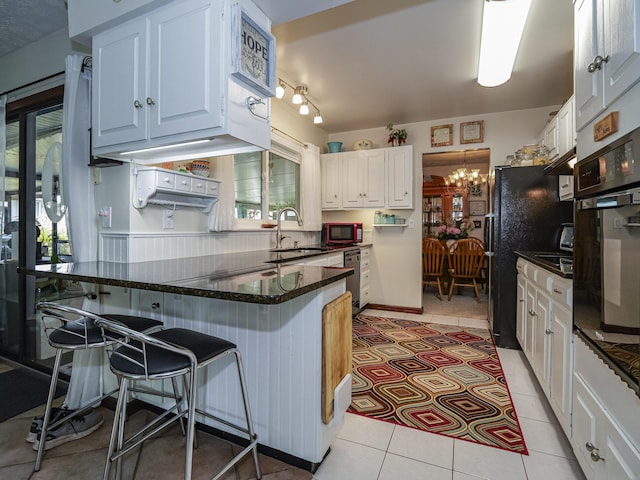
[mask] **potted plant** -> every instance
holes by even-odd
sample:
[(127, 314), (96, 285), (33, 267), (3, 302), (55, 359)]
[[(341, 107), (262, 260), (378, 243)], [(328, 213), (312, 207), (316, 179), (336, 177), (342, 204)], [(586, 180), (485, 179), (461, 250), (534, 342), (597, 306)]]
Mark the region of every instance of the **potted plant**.
[(392, 123), (387, 124), (387, 130), (389, 131), (389, 135), (388, 142), (392, 144), (392, 146), (401, 145), (405, 143), (408, 135), (406, 129), (395, 129)]

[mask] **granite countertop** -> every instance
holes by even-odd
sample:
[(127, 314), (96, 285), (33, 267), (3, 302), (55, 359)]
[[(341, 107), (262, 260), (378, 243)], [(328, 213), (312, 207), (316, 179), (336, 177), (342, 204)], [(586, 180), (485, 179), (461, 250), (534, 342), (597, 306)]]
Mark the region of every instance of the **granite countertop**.
[[(515, 253), (522, 258), (531, 262), (563, 278), (569, 279), (573, 279), (573, 273), (572, 254), (569, 252), (548, 252), (526, 251), (516, 251)], [(562, 258), (562, 262), (558, 263), (551, 260), (555, 257)]]
[(133, 263), (97, 262), (82, 262), (48, 265), (39, 265), (33, 268), (19, 268), (17, 272), (31, 275), (148, 290), (264, 304), (279, 304), (352, 275), (355, 271), (349, 268), (291, 265), (286, 263), (317, 256), (348, 250), (350, 247), (312, 250), (318, 246), (302, 247), (296, 252), (272, 252), (268, 250)]

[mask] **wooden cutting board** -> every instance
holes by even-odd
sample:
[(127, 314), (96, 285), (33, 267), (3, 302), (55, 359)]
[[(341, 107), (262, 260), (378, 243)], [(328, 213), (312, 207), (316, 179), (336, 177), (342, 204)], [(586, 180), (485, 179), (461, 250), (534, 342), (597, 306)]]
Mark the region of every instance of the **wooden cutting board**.
[(351, 358), (352, 354), (352, 297), (351, 292), (346, 292), (323, 307), (322, 320), (323, 324), (322, 333), (322, 420), (326, 425), (334, 418), (334, 390), (346, 375), (351, 372), (352, 366)]

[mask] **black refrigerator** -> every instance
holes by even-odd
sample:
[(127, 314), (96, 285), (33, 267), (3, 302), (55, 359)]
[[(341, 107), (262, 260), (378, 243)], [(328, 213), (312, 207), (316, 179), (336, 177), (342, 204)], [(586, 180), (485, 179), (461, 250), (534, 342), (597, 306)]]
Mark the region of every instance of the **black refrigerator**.
[(558, 176), (544, 175), (544, 166), (518, 167), (496, 166), (494, 178), (489, 182), (489, 209), (485, 221), (485, 242), (489, 263), (488, 284), (488, 319), (495, 344), (500, 347), (516, 349), (520, 347), (516, 338), (517, 289), (516, 251), (557, 252), (562, 223), (571, 223), (573, 216), (573, 202), (560, 202), (558, 194)]

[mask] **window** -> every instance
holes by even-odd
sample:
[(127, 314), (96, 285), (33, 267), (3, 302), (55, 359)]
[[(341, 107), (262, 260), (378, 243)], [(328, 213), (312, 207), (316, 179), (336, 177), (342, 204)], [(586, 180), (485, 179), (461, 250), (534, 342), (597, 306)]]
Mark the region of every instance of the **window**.
[[(238, 219), (275, 221), (279, 210), (286, 207), (292, 207), (300, 211), (300, 164), (298, 159), (286, 152), (265, 151), (234, 155), (235, 204), (235, 217)], [(288, 213), (283, 219), (287, 220)], [(291, 220), (295, 219), (292, 215)]]

